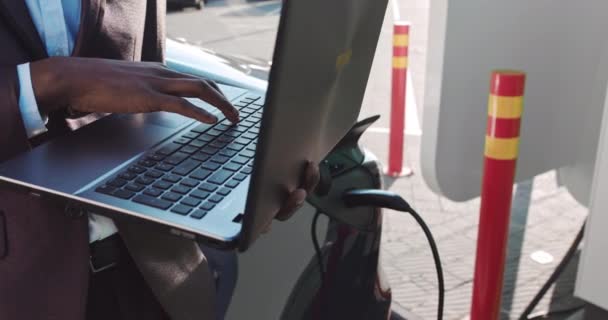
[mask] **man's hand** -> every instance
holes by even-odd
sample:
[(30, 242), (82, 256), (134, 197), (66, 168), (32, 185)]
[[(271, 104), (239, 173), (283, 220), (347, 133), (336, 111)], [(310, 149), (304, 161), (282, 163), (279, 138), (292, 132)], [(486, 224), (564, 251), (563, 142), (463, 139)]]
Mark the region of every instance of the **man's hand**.
[[(300, 187), (292, 192), (284, 203), (279, 211), (275, 216), (275, 219), (282, 221), (288, 220), (304, 203), (308, 195), (313, 192), (320, 179), (320, 173), (317, 165), (309, 161), (304, 170), (301, 182)], [(270, 222), (263, 233), (269, 232), (272, 224)]]
[(65, 57), (53, 57), (30, 63), (32, 82), (37, 102), (42, 113), (47, 114), (60, 108), (68, 106), (76, 111), (85, 112), (114, 113), (140, 113), (160, 111), (174, 112), (207, 123), (214, 123), (218, 120), (215, 116), (181, 97), (195, 97), (205, 101), (219, 109), (232, 122), (238, 122), (238, 112), (225, 97), (214, 83), (209, 81), (170, 70), (160, 63), (144, 62), (132, 62), (104, 59)]

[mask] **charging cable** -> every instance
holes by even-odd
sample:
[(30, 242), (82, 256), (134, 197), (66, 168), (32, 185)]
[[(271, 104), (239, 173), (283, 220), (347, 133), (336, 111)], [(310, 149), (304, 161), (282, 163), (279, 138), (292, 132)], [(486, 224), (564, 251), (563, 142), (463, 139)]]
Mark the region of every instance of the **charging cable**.
[[(348, 191), (343, 194), (342, 199), (347, 207), (359, 207), (364, 206), (390, 209), (409, 213), (421, 227), (429, 243), (433, 256), (438, 282), (438, 296), (437, 319), (442, 320), (443, 316), (445, 290), (444, 285), (444, 278), (443, 271), (437, 246), (433, 236), (428, 226), (417, 212), (401, 197), (394, 193), (386, 191), (373, 189), (357, 189)], [(325, 273), (322, 254), (316, 231), (318, 218), (321, 213), (318, 209), (313, 218), (311, 229), (311, 236), (318, 263), (322, 282), (325, 277)]]

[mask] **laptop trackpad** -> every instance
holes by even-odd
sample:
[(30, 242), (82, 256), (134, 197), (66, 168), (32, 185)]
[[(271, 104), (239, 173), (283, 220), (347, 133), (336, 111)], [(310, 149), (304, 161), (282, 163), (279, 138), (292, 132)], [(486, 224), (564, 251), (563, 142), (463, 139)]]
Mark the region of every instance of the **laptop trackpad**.
[(137, 114), (131, 115), (111, 115), (79, 130), (40, 146), (0, 165), (0, 175), (70, 194), (74, 193), (97, 178), (176, 133), (182, 127), (194, 121), (177, 115), (159, 113), (144, 115)]

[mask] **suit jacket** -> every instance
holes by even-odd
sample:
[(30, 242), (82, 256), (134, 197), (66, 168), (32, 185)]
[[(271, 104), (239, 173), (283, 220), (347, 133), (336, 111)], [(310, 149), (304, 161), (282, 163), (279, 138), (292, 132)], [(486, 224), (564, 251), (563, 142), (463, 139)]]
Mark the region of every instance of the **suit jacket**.
[[(87, 216), (73, 217), (66, 215), (63, 204), (1, 187), (0, 192), (0, 319), (14, 320), (38, 320), (43, 319), (84, 320), (87, 294), (89, 254)], [(204, 257), (195, 242), (150, 232), (143, 226), (118, 223), (118, 227), (128, 249), (155, 294), (172, 319), (211, 319), (213, 312), (213, 282)], [(164, 0), (83, 0), (80, 29), (72, 56), (93, 57), (127, 60), (163, 61), (165, 31), (164, 22), (166, 12)], [(0, 0), (0, 101), (0, 162), (32, 147), (24, 129), (18, 104), (19, 90), (16, 69), (18, 64), (46, 58), (47, 54), (23, 0)], [(49, 130), (43, 139), (66, 133), (69, 129), (62, 114), (50, 115)]]

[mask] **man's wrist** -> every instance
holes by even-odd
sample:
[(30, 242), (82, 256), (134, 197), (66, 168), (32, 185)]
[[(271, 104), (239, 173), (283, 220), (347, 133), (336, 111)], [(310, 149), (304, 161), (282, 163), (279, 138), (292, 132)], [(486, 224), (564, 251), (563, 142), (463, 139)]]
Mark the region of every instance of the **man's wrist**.
[(63, 88), (65, 87), (65, 77), (60, 77), (56, 71), (62, 69), (61, 65), (64, 63), (65, 57), (51, 57), (45, 59), (30, 63), (30, 69), (33, 89), (41, 114), (49, 114), (66, 106), (67, 102)]

